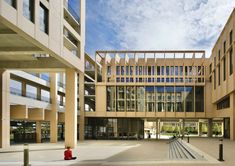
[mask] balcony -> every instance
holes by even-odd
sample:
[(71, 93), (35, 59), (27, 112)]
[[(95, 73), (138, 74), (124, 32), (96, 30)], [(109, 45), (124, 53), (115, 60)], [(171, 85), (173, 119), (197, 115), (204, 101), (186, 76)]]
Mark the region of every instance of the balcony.
[(24, 94), (27, 94), (25, 95), (24, 96), (22, 90), (20, 89), (15, 88), (11, 87), (10, 88), (10, 93), (13, 95), (24, 97), (29, 98), (34, 100), (43, 101), (41, 102), (51, 103), (51, 98), (50, 98), (46, 96), (41, 96), (39, 100), (37, 97), (37, 94), (28, 92), (24, 92)]
[(80, 46), (79, 44), (80, 44), (78, 40), (65, 28), (64, 29), (64, 45), (68, 50), (69, 52), (70, 50), (71, 54), (79, 58), (80, 58), (79, 50)]
[[(68, 14), (73, 17), (73, 18), (79, 25), (80, 21), (80, 17), (79, 16), (71, 4), (66, 0), (64, 0), (64, 7), (66, 10), (65, 9), (65, 14)], [(67, 12), (69, 13), (66, 13)]]
[(80, 18), (79, 16), (75, 11), (71, 5), (72, 4), (70, 4), (65, 0), (64, 1), (64, 20), (67, 22), (64, 24), (68, 24), (72, 28), (79, 34), (80, 34)]

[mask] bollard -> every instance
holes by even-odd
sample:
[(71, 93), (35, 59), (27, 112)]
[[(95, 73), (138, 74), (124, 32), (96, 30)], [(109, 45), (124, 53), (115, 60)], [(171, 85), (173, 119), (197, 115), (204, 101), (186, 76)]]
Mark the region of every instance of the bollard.
[(24, 144), (24, 165), (22, 166), (30, 166), (29, 163), (29, 149), (28, 144)]
[(189, 143), (189, 134), (187, 138), (187, 143)]
[(223, 140), (221, 137), (219, 140), (219, 157), (218, 161), (224, 161), (223, 156)]

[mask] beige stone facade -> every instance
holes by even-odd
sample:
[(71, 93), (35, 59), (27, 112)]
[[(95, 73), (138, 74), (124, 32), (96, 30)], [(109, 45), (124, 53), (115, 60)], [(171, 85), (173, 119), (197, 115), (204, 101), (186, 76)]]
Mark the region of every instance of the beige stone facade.
[[(223, 122), (223, 135), (233, 140), (235, 139), (235, 128), (234, 107), (235, 99), (233, 82), (234, 78), (234, 30), (235, 10), (231, 15), (214, 47), (210, 58), (206, 58), (204, 50), (136, 51), (97, 51), (95, 60), (84, 53), (85, 37), (85, 0), (80, 0), (80, 8), (79, 15), (74, 14), (70, 5), (67, 0), (37, 0), (33, 1), (0, 0), (0, 90), (1, 94), (0, 107), (0, 147), (5, 148), (15, 141), (28, 141), (33, 140), (38, 143), (45, 141), (56, 142), (63, 139), (66, 146), (76, 147), (77, 139), (104, 137), (109, 138), (144, 138), (144, 123), (149, 121), (153, 122), (156, 134), (160, 134), (161, 124), (170, 121), (176, 123), (180, 129), (179, 134), (184, 135), (185, 122), (198, 122), (198, 136), (202, 135), (201, 126), (206, 123), (208, 127), (207, 136), (212, 136), (212, 123), (217, 122)], [(103, 121), (108, 122), (106, 126), (102, 125)], [(16, 132), (15, 128), (22, 129)]]

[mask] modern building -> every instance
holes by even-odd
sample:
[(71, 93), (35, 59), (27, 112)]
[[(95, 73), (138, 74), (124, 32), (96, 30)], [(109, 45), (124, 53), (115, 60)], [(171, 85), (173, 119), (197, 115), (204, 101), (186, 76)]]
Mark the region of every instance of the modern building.
[[(77, 120), (81, 124), (84, 123), (84, 64), (85, 26), (85, 0), (78, 0), (76, 4), (72, 4), (70, 0), (0, 0), (0, 78), (1, 92), (0, 109), (0, 147), (8, 147), (10, 144), (10, 139), (15, 136), (10, 133), (10, 122), (13, 127), (21, 124), (12, 122), (20, 120), (36, 122), (37, 130), (37, 139), (40, 140), (40, 127), (44, 127), (40, 123), (46, 120), (49, 122), (50, 130), (50, 142), (57, 142), (58, 132), (58, 123), (64, 119), (65, 125), (64, 135), (65, 139), (65, 144), (72, 147), (76, 146), (77, 140)], [(57, 107), (57, 101), (58, 97), (60, 105), (66, 105), (65, 110), (66, 114), (62, 113), (63, 111)], [(57, 72), (65, 73), (66, 81), (64, 78), (55, 76)], [(27, 72), (36, 73), (36, 77), (24, 72), (11, 70), (22, 70)], [(83, 139), (83, 128), (79, 128), (81, 136), (78, 138)], [(68, 88), (62, 88), (61, 80)], [(79, 107), (80, 117), (77, 119), (77, 113)], [(65, 93), (69, 100), (64, 100)], [(47, 75), (39, 73), (49, 73)], [(50, 82), (47, 81), (49, 75)], [(38, 78), (39, 75), (43, 79)]]
[[(221, 136), (235, 140), (234, 109), (234, 88), (233, 84), (234, 58), (233, 59), (235, 9), (232, 13), (212, 51), (211, 57), (206, 59), (204, 50), (137, 51), (97, 51), (95, 60), (84, 53), (85, 25), (85, 0), (80, 0), (76, 10), (69, 0), (58, 1), (52, 0), (0, 0), (0, 69), (1, 73), (0, 90), (1, 95), (0, 106), (0, 147), (4, 148), (18, 142), (42, 142), (46, 141), (55, 142), (65, 139), (65, 144), (72, 147), (76, 146), (77, 140), (90, 139), (129, 139), (160, 138), (165, 133), (184, 135), (186, 132), (198, 136)], [(220, 127), (215, 133), (215, 126)]]

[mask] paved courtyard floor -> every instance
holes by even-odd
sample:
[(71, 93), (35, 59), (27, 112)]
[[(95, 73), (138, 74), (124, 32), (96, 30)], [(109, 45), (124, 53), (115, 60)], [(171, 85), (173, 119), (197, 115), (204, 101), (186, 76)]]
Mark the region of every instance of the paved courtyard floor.
[[(217, 162), (218, 154), (218, 146), (219, 142), (218, 139), (212, 138), (191, 138), (189, 146), (192, 148), (205, 158), (205, 160), (198, 161), (192, 160), (184, 160), (180, 159), (176, 160), (170, 160), (168, 157), (169, 147), (168, 140), (141, 140), (137, 141), (125, 140), (99, 140), (79, 142), (77, 147), (73, 151), (74, 156), (78, 156), (78, 159), (73, 161), (63, 161), (64, 144), (60, 143), (52, 144), (54, 143), (31, 144), (29, 145), (30, 151), (30, 164), (33, 166), (62, 166), (60, 165), (69, 166), (101, 166), (105, 165), (116, 166), (146, 166), (165, 165), (180, 166), (184, 165), (197, 166), (201, 165), (206, 166), (235, 166), (235, 141), (224, 140), (224, 156), (225, 162)], [(15, 145), (7, 149), (0, 149), (0, 166), (23, 166), (23, 145)]]

